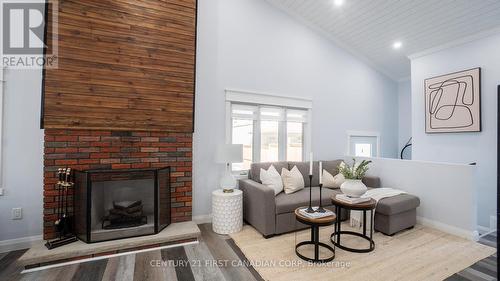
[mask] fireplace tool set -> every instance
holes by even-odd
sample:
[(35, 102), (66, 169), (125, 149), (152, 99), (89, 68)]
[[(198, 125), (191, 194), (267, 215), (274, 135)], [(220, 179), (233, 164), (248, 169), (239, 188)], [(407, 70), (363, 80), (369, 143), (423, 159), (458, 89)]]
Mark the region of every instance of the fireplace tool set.
[(59, 234), (59, 237), (55, 239), (47, 241), (45, 245), (48, 249), (56, 248), (76, 241), (77, 239), (73, 232), (73, 215), (69, 211), (69, 190), (74, 188), (74, 183), (72, 180), (71, 168), (58, 168), (58, 181), (55, 186), (55, 188), (57, 191), (57, 218), (54, 223)]

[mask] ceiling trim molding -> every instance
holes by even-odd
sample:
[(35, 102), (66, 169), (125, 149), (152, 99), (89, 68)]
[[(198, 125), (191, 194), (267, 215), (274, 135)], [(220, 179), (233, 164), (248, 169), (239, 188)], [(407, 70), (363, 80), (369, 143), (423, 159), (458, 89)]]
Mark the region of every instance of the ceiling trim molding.
[(487, 30), (468, 36), (437, 46), (430, 48), (426, 50), (409, 55), (408, 56), (409, 59), (412, 60), (438, 52), (444, 50), (472, 42), (472, 41), (488, 37), (500, 33), (500, 27)]
[(304, 25), (310, 29), (314, 32), (330, 41), (334, 46), (343, 50), (367, 65), (374, 70), (379, 72), (388, 78), (396, 82), (398, 81), (399, 77), (393, 74), (389, 71), (381, 67), (365, 56), (360, 53), (356, 51), (351, 47), (337, 40), (331, 35), (320, 28), (302, 18), (301, 16), (294, 12), (284, 8), (274, 2), (265, 0), (266, 2), (273, 6), (279, 11), (289, 16), (293, 19)]

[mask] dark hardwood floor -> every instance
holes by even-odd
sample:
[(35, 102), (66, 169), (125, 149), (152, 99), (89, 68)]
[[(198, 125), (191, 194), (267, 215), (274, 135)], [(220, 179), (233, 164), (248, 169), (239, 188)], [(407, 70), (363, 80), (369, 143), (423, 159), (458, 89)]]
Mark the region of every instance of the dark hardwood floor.
[[(145, 252), (59, 267), (29, 273), (21, 274), (22, 268), (16, 261), (26, 250), (14, 251), (0, 255), (0, 281), (7, 281), (50, 281), (54, 280), (61, 281), (94, 281), (105, 280), (134, 281), (143, 280), (166, 281), (188, 281), (193, 280), (200, 281), (239, 280), (258, 281), (263, 280), (253, 268), (245, 266), (245, 257), (228, 236), (215, 234), (211, 228), (211, 224), (201, 224), (200, 227), (202, 234), (199, 244), (185, 246)], [(239, 263), (235, 267), (233, 263)]]
[[(497, 252), (495, 254), (478, 262), (464, 270), (446, 279), (446, 281), (481, 281), (498, 280), (497, 263)], [(497, 234), (496, 232), (493, 233), (481, 238), (479, 242), (486, 245), (496, 248)]]
[[(150, 280), (167, 281), (187, 281), (191, 280), (202, 281), (263, 280), (253, 267), (243, 265), (247, 260), (239, 249), (228, 236), (215, 234), (212, 230), (210, 224), (201, 224), (200, 227), (202, 234), (199, 244), (185, 246), (145, 252), (53, 268), (29, 273), (21, 274), (22, 268), (16, 261), (26, 250), (21, 250), (0, 254), (0, 281), (47, 281), (51, 280), (64, 281), (68, 280), (83, 281), (115, 280), (126, 281)], [(495, 254), (448, 278), (449, 281), (480, 280), (497, 280), (497, 255)], [(496, 247), (496, 233), (483, 238), (480, 242)]]

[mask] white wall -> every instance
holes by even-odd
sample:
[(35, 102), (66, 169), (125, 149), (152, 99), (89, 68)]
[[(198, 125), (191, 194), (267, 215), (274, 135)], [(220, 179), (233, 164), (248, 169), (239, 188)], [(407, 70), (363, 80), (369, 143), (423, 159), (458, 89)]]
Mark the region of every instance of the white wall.
[[(485, 227), (489, 227), (489, 217), (496, 214), (496, 164), (497, 150), (496, 145), (497, 123), (497, 86), (500, 82), (500, 35), (495, 35), (481, 40), (430, 54), (426, 56), (412, 59), (411, 66), (413, 120), (412, 124), (413, 144), (413, 159), (444, 162), (463, 163), (477, 162), (477, 172), (478, 224)], [(482, 132), (478, 133), (425, 134), (424, 100), (423, 87), (424, 79), (435, 76), (472, 68), (482, 67), (482, 91), (481, 95), (482, 105)]]
[[(2, 163), (4, 196), (0, 196), (0, 241), (38, 235), (42, 234), (43, 176), (43, 132), (39, 127), (40, 110), (41, 70), (6, 70), (5, 72), (4, 98), (3, 135), (3, 159)], [(11, 220), (11, 210), (15, 207), (23, 207), (23, 220)]]
[[(215, 185), (223, 167), (217, 168), (214, 162), (214, 153), (216, 145), (224, 140), (225, 128), (217, 122), (224, 124), (224, 96), (218, 92), (218, 76), (219, 68), (217, 67), (219, 58), (218, 47), (219, 42), (218, 37), (219, 32), (218, 27), (219, 5), (218, 1), (208, 1), (198, 0), (197, 29), (196, 93), (195, 98), (195, 132), (193, 138), (193, 172), (192, 176), (193, 182), (193, 216), (197, 216), (211, 214), (211, 191), (215, 189)], [(212, 107), (220, 104), (221, 106), (214, 108)]]
[[(411, 111), (412, 113), (411, 102), (411, 83), (410, 79), (403, 81), (398, 82), (398, 159), (401, 150), (406, 144), (412, 135), (412, 122), (411, 117), (412, 119)], [(406, 150), (411, 151), (411, 146)], [(411, 156), (411, 153), (406, 154)]]
[(217, 167), (213, 161), (215, 145), (225, 141), (225, 126), (224, 89), (228, 88), (271, 93), (288, 96), (309, 98), (313, 100), (312, 147), (314, 154), (323, 159), (341, 158), (346, 152), (346, 130), (379, 131), (381, 135), (381, 156), (386, 157), (396, 157), (398, 142), (397, 136), (398, 116), (397, 84), (371, 68), (263, 0), (212, 0), (199, 2), (197, 71), (193, 181), (193, 214), (197, 216), (211, 213), (211, 191), (217, 188), (218, 177), (222, 167)]
[(476, 171), (476, 167), (468, 165), (456, 164), (450, 164), (409, 160), (370, 158), (373, 162), (367, 174), (380, 177), (382, 186), (403, 190), (419, 197), (421, 203), (417, 210), (417, 217), (420, 222), (457, 235), (472, 239), (473, 233), (476, 229), (476, 207), (474, 175)]

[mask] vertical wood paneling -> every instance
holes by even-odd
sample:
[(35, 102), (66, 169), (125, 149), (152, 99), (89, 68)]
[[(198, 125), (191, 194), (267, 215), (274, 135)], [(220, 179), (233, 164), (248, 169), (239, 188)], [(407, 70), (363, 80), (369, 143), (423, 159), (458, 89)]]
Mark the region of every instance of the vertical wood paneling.
[(57, 69), (46, 69), (44, 80), (44, 104), (43, 123), (45, 128), (95, 129), (164, 131), (175, 132), (193, 132), (193, 121), (196, 32), (196, 0), (175, 0), (163, 1), (141, 0), (66, 0), (58, 2), (57, 30), (52, 32), (53, 21), (48, 23), (47, 34), (49, 48), (53, 37), (57, 37), (59, 62)]

